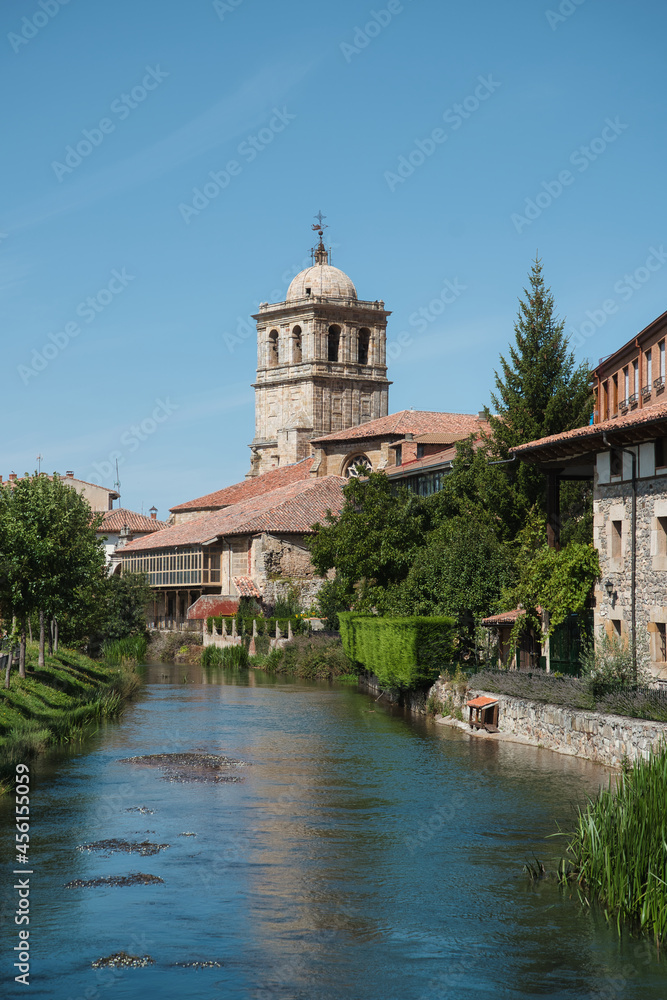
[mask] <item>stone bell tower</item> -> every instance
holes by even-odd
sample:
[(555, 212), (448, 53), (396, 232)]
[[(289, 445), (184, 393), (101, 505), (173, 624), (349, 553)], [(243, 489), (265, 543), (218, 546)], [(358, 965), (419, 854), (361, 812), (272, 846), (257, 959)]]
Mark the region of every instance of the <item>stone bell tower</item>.
[(290, 283), (285, 302), (260, 304), (259, 313), (253, 316), (257, 323), (258, 356), (255, 389), (255, 437), (250, 446), (252, 455), (249, 476), (256, 476), (274, 468), (299, 461), (312, 453), (310, 440), (337, 430), (342, 430), (388, 414), (388, 387), (386, 359), (386, 325), (389, 314), (382, 301), (359, 300), (354, 284), (346, 274), (330, 264), (324, 241), (321, 212), (314, 228), (320, 238), (313, 252), (313, 265), (300, 272)]

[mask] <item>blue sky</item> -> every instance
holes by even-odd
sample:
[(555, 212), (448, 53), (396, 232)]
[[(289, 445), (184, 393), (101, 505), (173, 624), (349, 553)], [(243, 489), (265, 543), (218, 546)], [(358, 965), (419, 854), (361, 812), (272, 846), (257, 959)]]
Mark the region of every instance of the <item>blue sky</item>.
[(123, 506), (140, 511), (155, 504), (164, 518), (169, 507), (244, 478), (254, 429), (255, 339), (248, 334), (259, 301), (283, 299), (289, 278), (309, 261), (312, 216), (320, 209), (326, 214), (334, 262), (351, 276), (362, 298), (385, 300), (390, 316), (390, 407), (475, 412), (488, 403), (498, 359), (512, 338), (517, 306), (536, 249), (577, 353), (595, 363), (667, 309), (667, 231), (664, 202), (666, 149), (664, 63), (667, 11), (663, 3), (611, 0), (404, 2), (227, 0), (171, 1), (6, 0), (0, 11), (0, 69), (4, 111), (0, 228), (0, 292), (2, 303), (1, 473), (32, 471), (36, 464), (112, 486), (118, 457)]

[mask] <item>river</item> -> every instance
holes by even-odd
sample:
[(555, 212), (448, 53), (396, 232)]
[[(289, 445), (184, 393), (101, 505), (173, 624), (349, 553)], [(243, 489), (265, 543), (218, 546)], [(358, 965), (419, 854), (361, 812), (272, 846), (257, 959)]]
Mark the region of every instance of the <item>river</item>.
[[(599, 910), (583, 908), (574, 891), (563, 891), (551, 880), (529, 882), (521, 866), (534, 855), (554, 863), (559, 843), (546, 837), (571, 822), (573, 806), (609, 780), (601, 766), (528, 746), (480, 740), (384, 706), (353, 688), (158, 663), (146, 668), (146, 687), (119, 722), (106, 725), (82, 746), (58, 751), (34, 765), (31, 802), (30, 883), (30, 987), (13, 982), (16, 891), (12, 887), (13, 800), (2, 802), (2, 995), (63, 1000), (171, 1000), (221, 998), (228, 1000), (442, 1000), (450, 997), (663, 1000), (667, 993), (665, 966), (646, 943), (626, 935), (620, 940)], [(207, 772), (150, 766), (126, 758), (173, 753), (219, 754), (245, 763)], [(65, 888), (66, 882), (132, 874), (156, 876), (156, 884)], [(147, 967), (92, 969), (92, 962), (121, 951), (154, 959)], [(79, 848), (109, 839), (164, 846), (151, 855)], [(183, 780), (202, 775), (232, 777), (233, 781)]]

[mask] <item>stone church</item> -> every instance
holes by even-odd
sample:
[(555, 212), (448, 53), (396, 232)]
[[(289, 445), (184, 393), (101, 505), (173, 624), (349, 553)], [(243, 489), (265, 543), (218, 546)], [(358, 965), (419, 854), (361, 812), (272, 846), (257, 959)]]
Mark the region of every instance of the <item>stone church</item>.
[(281, 466), (301, 461), (312, 453), (311, 440), (388, 415), (388, 386), (386, 356), (386, 330), (388, 313), (382, 300), (368, 301), (359, 299), (354, 283), (343, 271), (331, 265), (323, 240), (323, 229), (318, 229), (319, 245), (314, 249), (314, 264), (300, 272), (291, 282), (284, 303), (263, 303), (254, 318), (257, 324), (257, 379), (255, 383), (255, 436), (251, 446), (251, 468), (248, 475), (254, 477)]
[(244, 481), (172, 507), (169, 527), (128, 543), (122, 551), (123, 572), (145, 572), (155, 594), (152, 617), (155, 623), (206, 616), (218, 598), (229, 608), (243, 596), (256, 598), (269, 607), (287, 593), (299, 593), (304, 608), (312, 603), (323, 581), (315, 574), (306, 541), (315, 523), (342, 510), (346, 478), (368, 471), (404, 466), (409, 483), (412, 466), (422, 479), (435, 478), (429, 467), (440, 470), (455, 441), (485, 429), (482, 416), (406, 410), (389, 415), (386, 346), (387, 311), (382, 300), (360, 300), (351, 278), (330, 263), (320, 215), (312, 264), (293, 278), (283, 303), (262, 303), (257, 314), (257, 371), (255, 389), (255, 436), (251, 444), (251, 467)]

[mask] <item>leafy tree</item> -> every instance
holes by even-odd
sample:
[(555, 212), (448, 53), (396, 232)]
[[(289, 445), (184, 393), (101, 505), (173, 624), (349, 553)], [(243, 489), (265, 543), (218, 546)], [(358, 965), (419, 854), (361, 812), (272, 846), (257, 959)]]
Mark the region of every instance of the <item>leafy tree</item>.
[(152, 592), (145, 575), (141, 573), (128, 573), (118, 576), (108, 577), (106, 586), (102, 595), (103, 599), (104, 617), (102, 628), (105, 640), (115, 640), (137, 635), (146, 635), (146, 609), (152, 598)]
[[(564, 322), (558, 320), (554, 312), (554, 298), (544, 283), (541, 260), (536, 257), (529, 277), (530, 289), (524, 289), (525, 299), (520, 301), (514, 343), (510, 345), (508, 358), (500, 355), (501, 371), (495, 373), (496, 392), (491, 397), (496, 413), (486, 413), (492, 428), (494, 449), (499, 457), (507, 458), (512, 447), (533, 440), (587, 424), (593, 411), (589, 366), (584, 363), (577, 366), (564, 331)], [(521, 462), (512, 475), (517, 487), (525, 497), (529, 507), (537, 501), (543, 502), (544, 477), (535, 467)]]
[(313, 526), (315, 533), (310, 542), (313, 565), (321, 576), (336, 568), (340, 595), (348, 599), (350, 607), (359, 610), (374, 608), (382, 612), (386, 602), (387, 588), (405, 579), (430, 526), (428, 507), (423, 499), (404, 490), (398, 497), (392, 494), (390, 482), (384, 473), (376, 472), (363, 479), (351, 478), (344, 488), (345, 503), (339, 516), (328, 515), (326, 524)]

